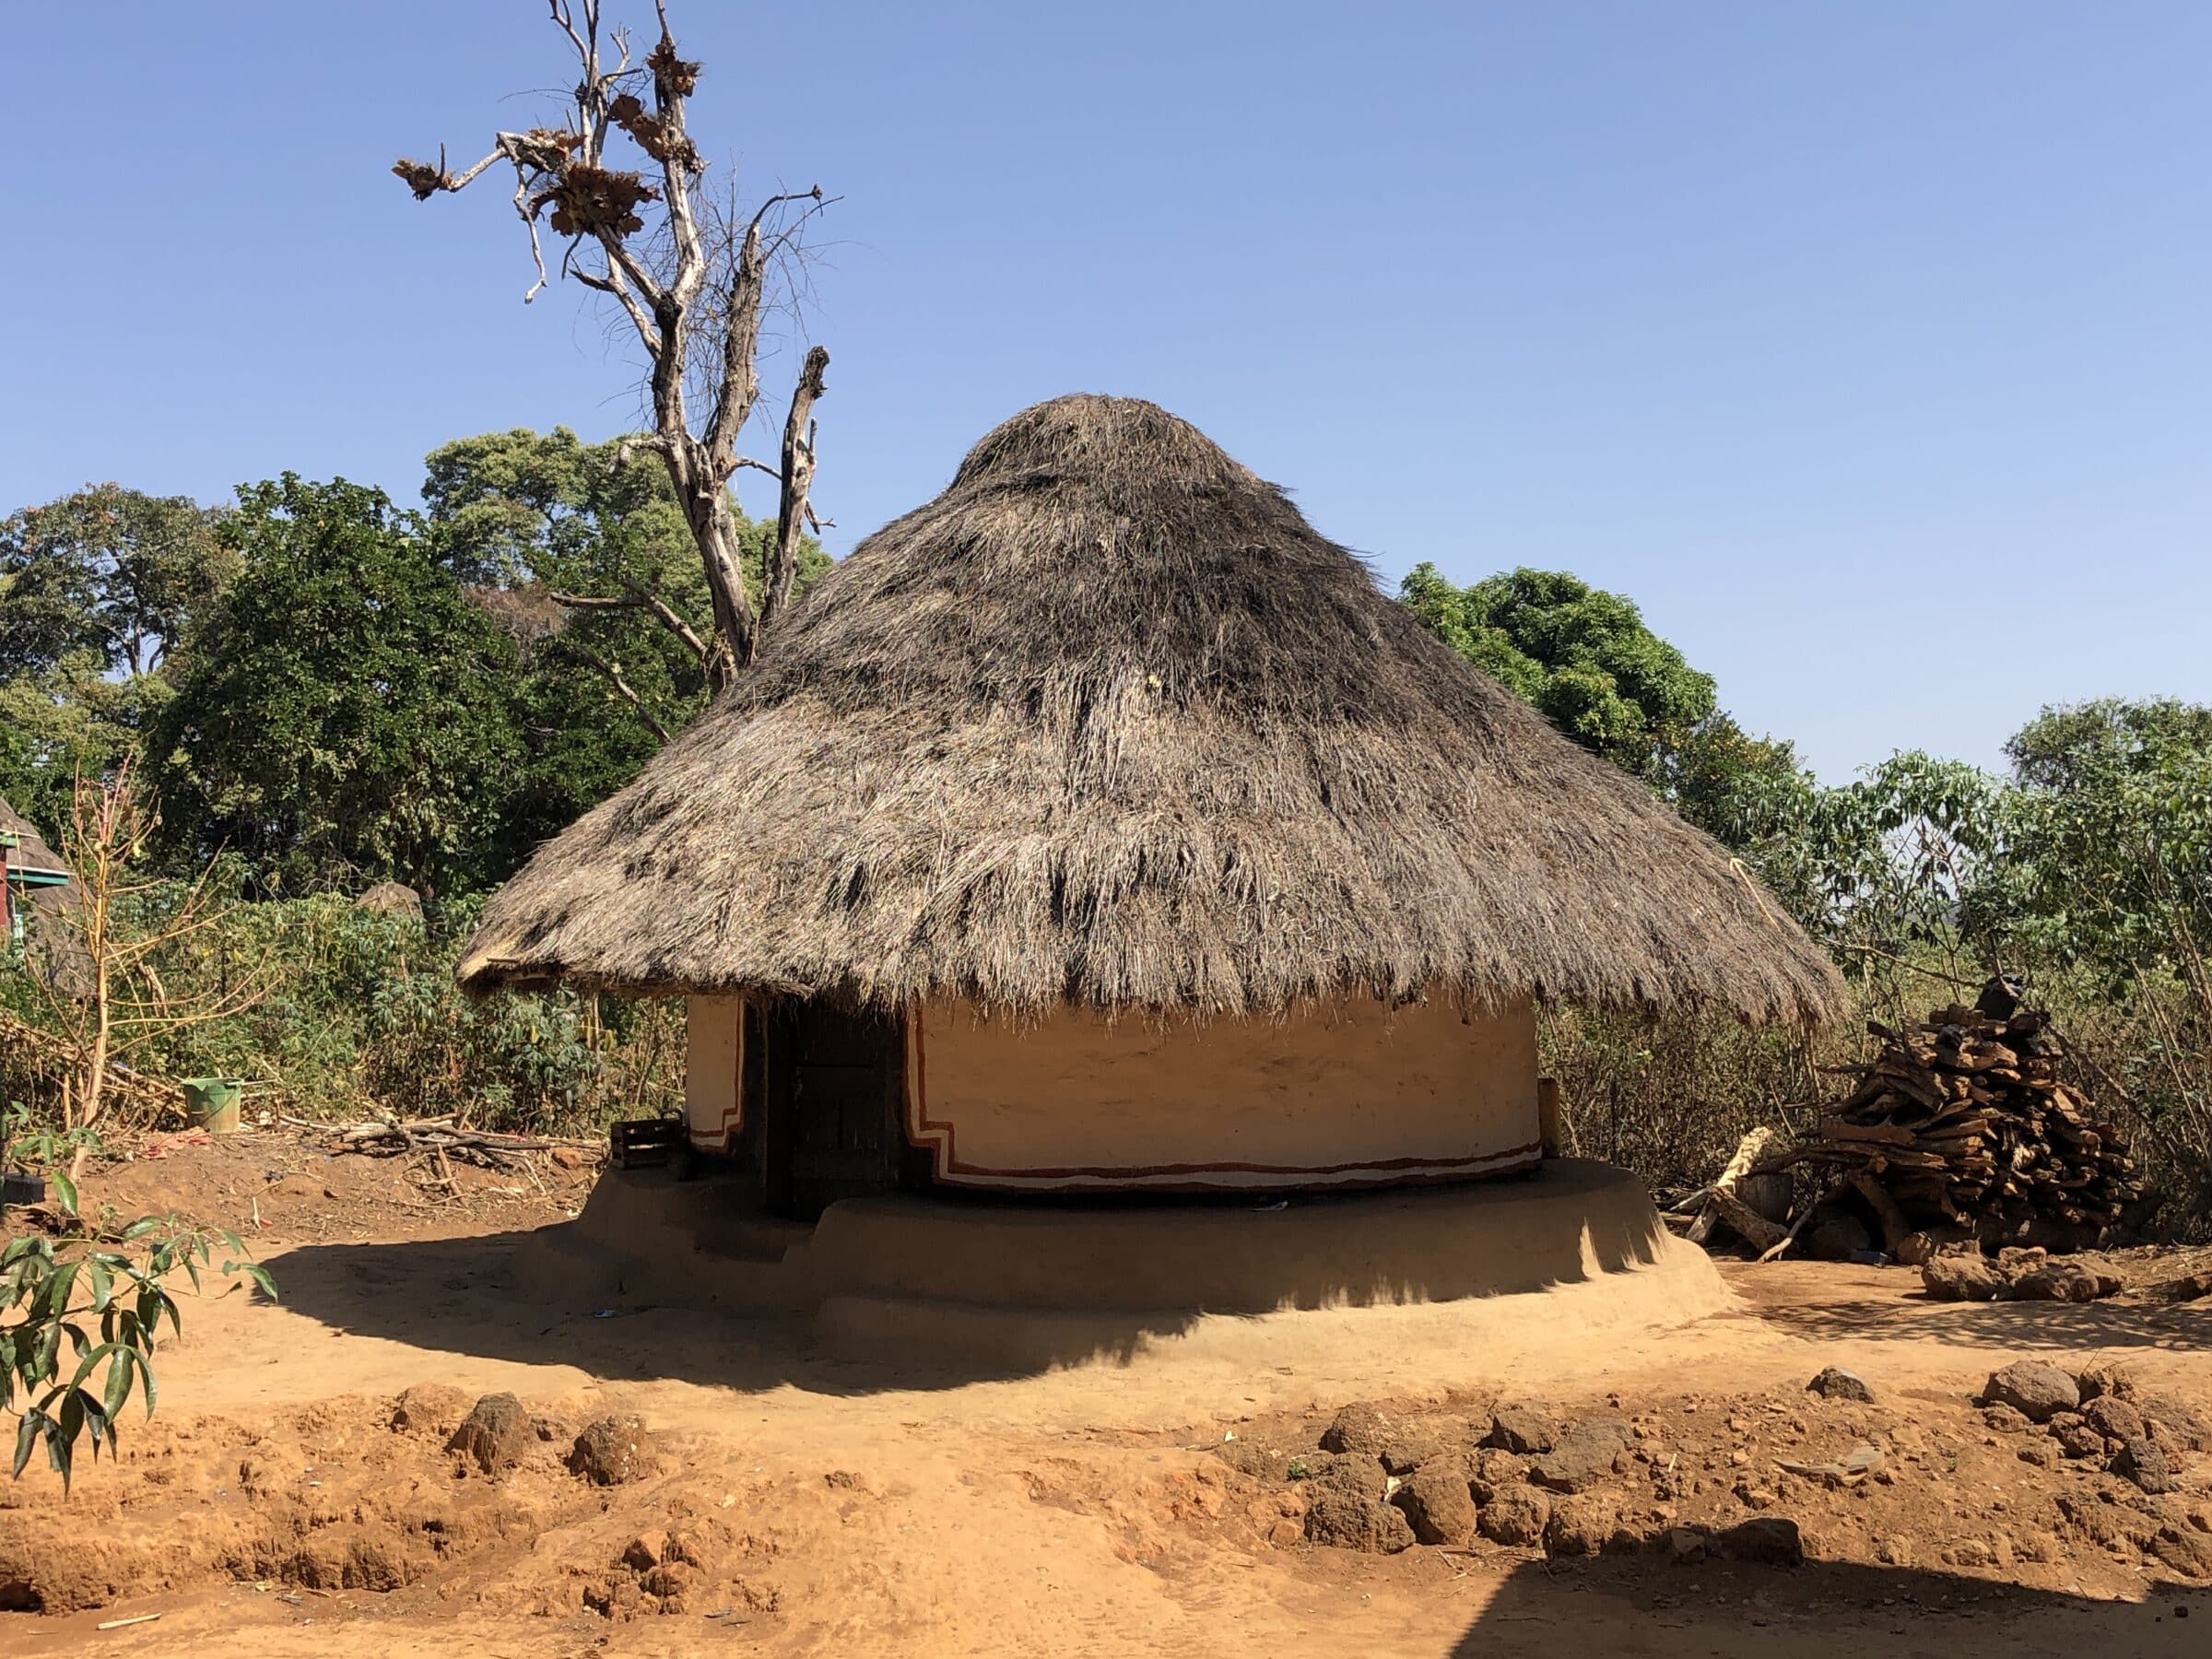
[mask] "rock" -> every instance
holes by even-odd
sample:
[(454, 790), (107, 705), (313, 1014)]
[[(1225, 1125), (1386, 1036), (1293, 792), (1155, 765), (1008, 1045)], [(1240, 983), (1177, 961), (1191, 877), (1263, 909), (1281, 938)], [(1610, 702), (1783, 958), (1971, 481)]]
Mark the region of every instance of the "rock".
[(557, 1145), (549, 1150), (548, 1157), (557, 1167), (565, 1171), (573, 1171), (582, 1168), (588, 1161), (584, 1153), (579, 1148)]
[(2008, 1293), (2010, 1300), (2087, 1302), (2117, 1294), (2123, 1287), (2120, 1279), (2107, 1273), (2100, 1273), (2077, 1261), (2063, 1260), (2043, 1265), (2013, 1279)]
[(1230, 1468), (1254, 1478), (1268, 1479), (1288, 1479), (1288, 1458), (1280, 1450), (1265, 1446), (1255, 1441), (1238, 1440), (1224, 1442), (1211, 1449), (1213, 1454)]
[(1471, 1541), (1477, 1533), (1477, 1512), (1466, 1478), (1441, 1460), (1419, 1468), (1394, 1495), (1394, 1501), (1405, 1514), (1417, 1541), (1430, 1545), (1460, 1545)]
[(1612, 1501), (1597, 1494), (1564, 1498), (1554, 1503), (1541, 1536), (1546, 1554), (1556, 1557), (1594, 1555), (1603, 1550), (1616, 1529), (1618, 1510)]
[(2086, 1402), (2109, 1395), (2123, 1400), (2133, 1400), (2136, 1392), (2132, 1377), (2123, 1367), (2108, 1362), (2100, 1362), (2088, 1366), (2077, 1373), (2077, 1387), (2081, 1399)]
[(389, 1420), (392, 1430), (403, 1432), (429, 1432), (450, 1436), (460, 1422), (466, 1409), (467, 1397), (459, 1388), (441, 1383), (423, 1383), (411, 1386), (401, 1393), (394, 1402)]
[(2194, 1527), (2163, 1526), (2151, 1545), (2152, 1552), (2168, 1567), (2183, 1577), (2204, 1580), (2212, 1579), (2212, 1536)]
[(2010, 1406), (2000, 1403), (1984, 1406), (1983, 1410), (1983, 1421), (1991, 1430), (2003, 1433), (2020, 1433), (2035, 1427), (2025, 1416)]
[(1475, 1454), (1472, 1491), (1478, 1502), (1486, 1504), (1493, 1501), (1505, 1490), (1524, 1487), (1527, 1477), (1527, 1465), (1520, 1458), (1499, 1448), (1483, 1448)]
[(1696, 1529), (1681, 1526), (1675, 1526), (1667, 1529), (1661, 1536), (1661, 1547), (1670, 1559), (1680, 1564), (1689, 1564), (1704, 1559), (1710, 1552), (1711, 1543), (1709, 1535)]
[(659, 1598), (663, 1614), (676, 1614), (690, 1610), (687, 1594), (696, 1586), (699, 1577), (696, 1571), (684, 1564), (671, 1561), (653, 1567), (643, 1574), (640, 1581), (641, 1588), (650, 1594)]
[(2085, 1422), (2076, 1420), (2054, 1426), (2051, 1435), (2065, 1456), (2071, 1459), (2101, 1460), (2107, 1453), (2107, 1445), (2103, 1436)]
[(1381, 1453), (1381, 1465), (1392, 1476), (1409, 1476), (1443, 1453), (1443, 1442), (1434, 1434), (1401, 1434), (1385, 1444)]
[(1794, 1566), (1803, 1563), (1805, 1553), (1799, 1527), (1794, 1520), (1778, 1516), (1760, 1516), (1742, 1522), (1722, 1533), (1717, 1541), (1724, 1554), (1738, 1560), (1771, 1565)]
[(1950, 1565), (1965, 1568), (1986, 1568), (1997, 1564), (1996, 1553), (1988, 1543), (1977, 1539), (1971, 1539), (1960, 1542), (1944, 1552), (1944, 1559)]
[(1320, 1437), (1320, 1446), (1325, 1452), (1379, 1459), (1385, 1446), (1398, 1432), (1398, 1424), (1371, 1404), (1355, 1403), (1341, 1409)]
[(1552, 1507), (1546, 1494), (1524, 1485), (1502, 1488), (1479, 1508), (1477, 1526), (1482, 1535), (1500, 1545), (1518, 1547), (1533, 1547), (1544, 1539)]
[(1529, 1479), (1552, 1490), (1570, 1494), (1583, 1493), (1615, 1472), (1630, 1441), (1627, 1426), (1612, 1419), (1596, 1419), (1580, 1424), (1558, 1438), (1551, 1451), (1535, 1458), (1529, 1470)]
[(2053, 1466), (2057, 1460), (2048, 1443), (2037, 1441), (2021, 1446), (2017, 1454), (2019, 1460), (2033, 1466), (2046, 1468)]
[(1410, 1524), (1401, 1511), (1343, 1486), (1324, 1485), (1311, 1494), (1303, 1525), (1306, 1540), (1320, 1545), (1381, 1554), (1396, 1553), (1416, 1542)]
[(656, 1529), (641, 1534), (630, 1542), (624, 1551), (621, 1559), (624, 1564), (639, 1571), (644, 1571), (661, 1564), (667, 1551), (668, 1533)]
[(2101, 1394), (2087, 1400), (2080, 1410), (2083, 1423), (2110, 1441), (2123, 1443), (2145, 1437), (2147, 1431), (2145, 1419), (2133, 1405), (2114, 1395)]
[(2212, 1451), (2212, 1429), (2188, 1406), (2168, 1396), (2137, 1397), (2134, 1402), (2147, 1424), (2163, 1429), (2185, 1450), (2195, 1453)]
[(486, 1474), (498, 1475), (516, 1465), (534, 1440), (529, 1416), (512, 1393), (499, 1393), (480, 1396), (449, 1438), (445, 1448), (472, 1461)]
[(2172, 1492), (2176, 1486), (2165, 1453), (2147, 1439), (2139, 1436), (2124, 1442), (2108, 1465), (2109, 1472), (2130, 1480), (2146, 1493), (2156, 1495)]
[(1379, 1461), (1371, 1458), (1347, 1455), (1339, 1455), (1313, 1460), (1309, 1465), (1308, 1480), (1313, 1486), (1340, 1488), (1370, 1500), (1380, 1500), (1386, 1492), (1387, 1477)]
[(1988, 1301), (1997, 1299), (2008, 1282), (1977, 1252), (1938, 1254), (1922, 1265), (1924, 1289), (1933, 1300), (1957, 1301)]
[(565, 1464), (570, 1471), (598, 1486), (611, 1486), (637, 1479), (652, 1472), (659, 1460), (641, 1418), (611, 1416), (594, 1420), (577, 1435)]
[(1875, 1396), (1869, 1385), (1853, 1371), (1831, 1366), (1824, 1369), (1808, 1382), (1807, 1389), (1826, 1399), (1850, 1401), (1866, 1404), (1874, 1404)]
[(1560, 1430), (1556, 1416), (1542, 1405), (1524, 1403), (1503, 1406), (1496, 1412), (1488, 1443), (1509, 1452), (1530, 1455), (1551, 1451)]
[(1934, 1240), (1927, 1231), (1914, 1231), (1900, 1241), (1894, 1255), (1899, 1264), (1907, 1266), (1923, 1266), (1935, 1256), (1937, 1248)]
[(2074, 1377), (2046, 1361), (2028, 1359), (2012, 1362), (1990, 1375), (1981, 1397), (1982, 1403), (2009, 1405), (2034, 1422), (2047, 1422), (2058, 1413), (2075, 1411), (2081, 1400)]

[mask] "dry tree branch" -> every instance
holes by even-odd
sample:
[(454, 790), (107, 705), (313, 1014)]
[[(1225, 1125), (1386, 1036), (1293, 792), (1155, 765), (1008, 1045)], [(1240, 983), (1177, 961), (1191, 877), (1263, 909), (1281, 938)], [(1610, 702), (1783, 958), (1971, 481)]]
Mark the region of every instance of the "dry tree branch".
[(564, 638), (558, 642), (599, 672), (610, 684), (615, 692), (629, 704), (659, 741), (665, 745), (671, 735), (668, 730), (652, 712), (637, 691), (628, 682), (618, 665), (580, 642)]
[(827, 350), (818, 346), (808, 351), (788, 412), (782, 444), (779, 518), (775, 540), (766, 562), (760, 609), (761, 627), (770, 627), (787, 605), (797, 568), (799, 545), (810, 487), (816, 467), (816, 433), (812, 414), (813, 403), (825, 392), (824, 376), (829, 359)]
[[(701, 65), (679, 56), (664, 0), (655, 0), (658, 41), (635, 67), (625, 31), (603, 32), (601, 0), (547, 0), (548, 13), (581, 72), (563, 125), (497, 134), (491, 152), (462, 174), (449, 172), (442, 148), (436, 165), (404, 159), (393, 168), (419, 199), (460, 190), (502, 158), (514, 171), (513, 207), (525, 225), (537, 278), (524, 298), (533, 300), (549, 282), (539, 230), (540, 218), (568, 242), (558, 271), (619, 305), (646, 354), (652, 435), (636, 445), (658, 453), (701, 558), (714, 613), (712, 637), (704, 640), (663, 605), (640, 602), (700, 656), (712, 689), (720, 690), (754, 657), (762, 630), (788, 606), (801, 531), (824, 527), (809, 499), (817, 453), (813, 406), (824, 393), (825, 351), (808, 351), (786, 421), (782, 463), (776, 469), (740, 459), (735, 446), (759, 401), (762, 320), (771, 273), (802, 255), (804, 228), (833, 201), (818, 187), (774, 194), (756, 207), (731, 246), (710, 254), (695, 188), (707, 165), (688, 130), (688, 100), (697, 88)], [(741, 465), (773, 472), (782, 494), (765, 588), (758, 606), (745, 589), (731, 479)], [(685, 387), (695, 336), (702, 335), (712, 383), (699, 390), (711, 407), (696, 431)], [(653, 176), (608, 165), (606, 145), (618, 131), (657, 165)], [(645, 211), (658, 205), (657, 235), (643, 238)], [(587, 267), (577, 253), (593, 243), (606, 263)]]

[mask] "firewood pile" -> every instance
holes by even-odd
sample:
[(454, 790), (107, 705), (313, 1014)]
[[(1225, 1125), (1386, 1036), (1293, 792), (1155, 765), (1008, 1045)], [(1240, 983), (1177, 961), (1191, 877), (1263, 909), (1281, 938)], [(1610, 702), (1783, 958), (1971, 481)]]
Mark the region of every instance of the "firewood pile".
[(2113, 1224), (2143, 1191), (2125, 1135), (2059, 1074), (2067, 1048), (2045, 1013), (2022, 1007), (1994, 981), (1978, 1006), (1948, 1006), (1900, 1030), (1871, 1021), (1867, 1030), (1884, 1044), (1872, 1062), (1834, 1069), (1859, 1079), (1850, 1094), (1823, 1115), (1816, 1130), (1793, 1150), (1792, 1160), (1829, 1166), (1868, 1202), (1892, 1249), (1911, 1231), (1952, 1227), (1976, 1230), (1993, 1218), (2013, 1229), (2054, 1226), (2072, 1235), (2091, 1235)]

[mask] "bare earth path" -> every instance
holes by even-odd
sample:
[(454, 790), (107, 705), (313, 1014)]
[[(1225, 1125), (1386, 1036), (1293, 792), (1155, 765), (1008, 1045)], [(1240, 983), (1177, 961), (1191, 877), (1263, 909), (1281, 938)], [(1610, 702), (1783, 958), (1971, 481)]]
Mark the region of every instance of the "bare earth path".
[[(1992, 1368), (2026, 1354), (2126, 1359), (2142, 1386), (2212, 1406), (2212, 1305), (1930, 1305), (1907, 1273), (1795, 1264), (1727, 1270), (1736, 1305), (1677, 1330), (1599, 1336), (1545, 1320), (1488, 1352), (1407, 1359), (1386, 1347), (1315, 1370), (1240, 1374), (1197, 1361), (986, 1380), (810, 1361), (784, 1326), (660, 1309), (571, 1307), (520, 1292), (531, 1230), (444, 1231), (431, 1218), (394, 1241), (295, 1223), (296, 1244), (260, 1243), (286, 1302), (187, 1304), (186, 1336), (165, 1356), (160, 1418), (132, 1426), (124, 1461), (84, 1472), (66, 1503), (41, 1476), (0, 1491), (0, 1561), (12, 1526), (83, 1610), (0, 1613), (0, 1648), (11, 1654), (485, 1655), (762, 1653), (1241, 1653), (1905, 1655), (2202, 1653), (2212, 1638), (2212, 1598), (2141, 1554), (2044, 1534), (2053, 1472), (2028, 1465), (1964, 1403)], [(1795, 1569), (1609, 1554), (1566, 1560), (1487, 1545), (1377, 1557), (1289, 1541), (1270, 1496), (1213, 1456), (1231, 1437), (1305, 1445), (1344, 1402), (1520, 1397), (1632, 1413), (1653, 1439), (1717, 1470), (1710, 1500), (1724, 1503), (1731, 1462), (1756, 1474), (1774, 1436), (1874, 1431), (1803, 1418), (1803, 1382), (1826, 1364), (1860, 1371), (1882, 1399), (1896, 1481), (1855, 1512), (1849, 1492), (1805, 1501), (1810, 1561)], [(509, 1390), (543, 1420), (545, 1441), (503, 1481), (461, 1472), (441, 1434), (469, 1400)], [(591, 1488), (559, 1466), (576, 1426), (607, 1415), (641, 1418), (664, 1453), (659, 1472), (628, 1485)], [(1959, 1556), (1959, 1540), (1995, 1524), (2012, 1560)], [(392, 1428), (394, 1397), (423, 1392), (413, 1429)], [(97, 1624), (152, 1611), (161, 1618), (100, 1632)], [(2201, 1465), (2172, 1501), (2202, 1500)]]

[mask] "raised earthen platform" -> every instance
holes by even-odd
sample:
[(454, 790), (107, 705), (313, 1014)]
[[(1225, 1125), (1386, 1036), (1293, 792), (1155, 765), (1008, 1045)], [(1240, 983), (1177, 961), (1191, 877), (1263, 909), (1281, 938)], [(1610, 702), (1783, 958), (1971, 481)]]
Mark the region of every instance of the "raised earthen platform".
[(711, 1182), (679, 1186), (653, 1172), (608, 1175), (576, 1222), (548, 1237), (539, 1272), (571, 1294), (802, 1318), (823, 1357), (1020, 1372), (1075, 1363), (1180, 1356), (1238, 1365), (1294, 1363), (1374, 1343), (1510, 1346), (1531, 1321), (1599, 1330), (1677, 1324), (1720, 1309), (1727, 1296), (1704, 1253), (1669, 1236), (1643, 1189), (1628, 1172), (1594, 1161), (1556, 1159), (1525, 1175), (1395, 1192), (1295, 1196), (1281, 1203), (1070, 1204), (914, 1195), (849, 1200), (831, 1206), (813, 1230), (735, 1212), (731, 1190)]

